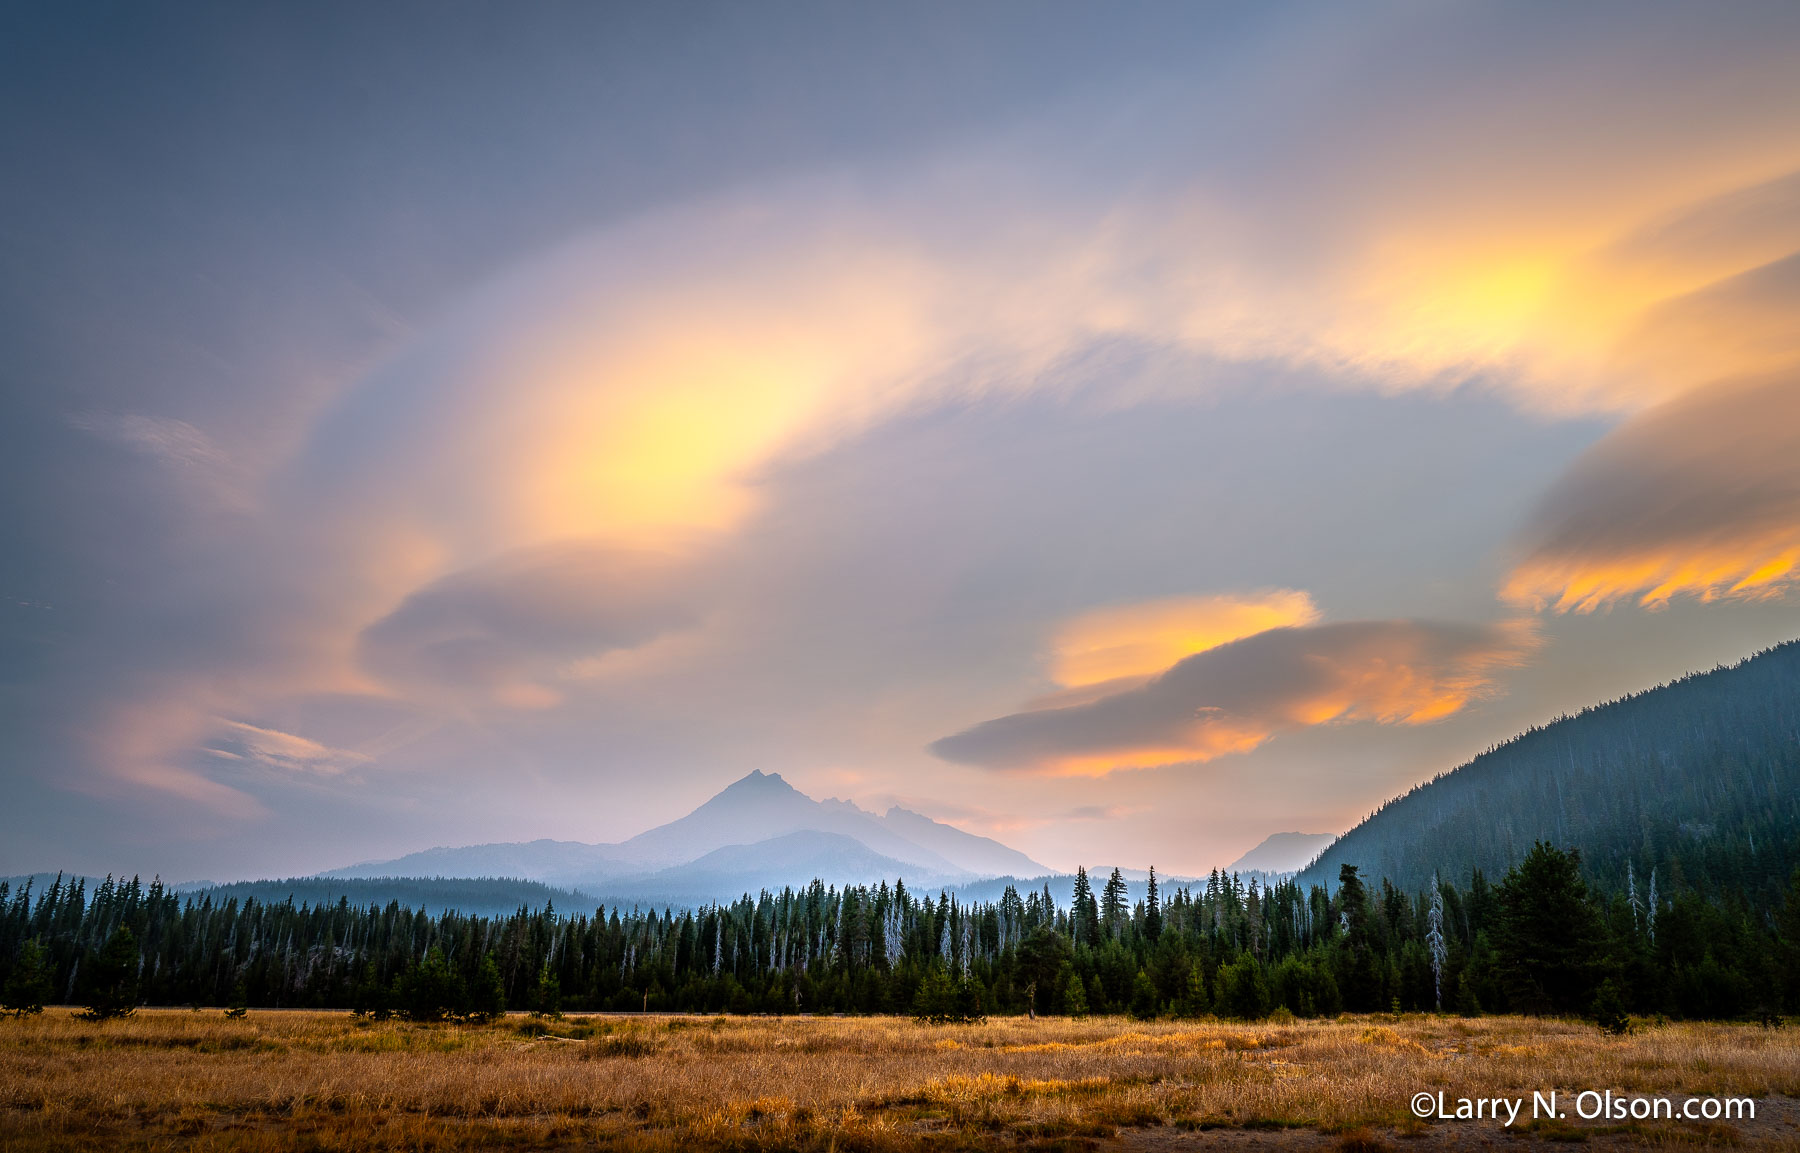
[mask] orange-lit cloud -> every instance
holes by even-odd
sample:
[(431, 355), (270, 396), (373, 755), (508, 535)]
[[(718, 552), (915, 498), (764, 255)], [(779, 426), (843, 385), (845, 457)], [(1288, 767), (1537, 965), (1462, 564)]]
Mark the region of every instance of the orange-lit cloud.
[(1059, 684), (1072, 687), (1157, 674), (1186, 656), (1272, 628), (1314, 624), (1320, 615), (1307, 592), (1294, 590), (1271, 590), (1251, 594), (1169, 598), (1095, 610), (1070, 620), (1055, 633), (1051, 677)]
[(70, 779), (70, 785), (101, 795), (115, 794), (122, 787), (164, 795), (207, 812), (237, 820), (250, 820), (268, 815), (263, 804), (247, 792), (216, 779), (182, 762), (200, 747), (217, 723), (205, 708), (206, 687), (190, 682), (164, 685), (165, 694), (115, 706), (89, 725), (86, 737), (107, 776)]
[(1625, 600), (1656, 608), (1676, 597), (1761, 599), (1786, 593), (1800, 578), (1800, 376), (1787, 376), (1700, 390), (1643, 415), (1601, 441), (1546, 495), (1535, 518), (1527, 555), (1511, 575), (1504, 594), (1513, 602), (1535, 608), (1587, 612)]
[(1147, 683), (1084, 704), (1019, 713), (989, 721), (933, 743), (931, 752), (952, 762), (1054, 775), (1104, 775), (1115, 770), (1204, 761), (1254, 748), (1283, 730), (1330, 723), (1424, 724), (1445, 718), (1495, 691), (1497, 673), (1520, 663), (1536, 644), (1535, 631), (1521, 622), (1485, 627), (1406, 621), (1373, 621), (1274, 629), (1189, 656)]

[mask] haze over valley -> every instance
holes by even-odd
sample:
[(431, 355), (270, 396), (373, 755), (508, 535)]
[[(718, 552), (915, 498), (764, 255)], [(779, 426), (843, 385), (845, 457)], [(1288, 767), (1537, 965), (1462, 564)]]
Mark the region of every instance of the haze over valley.
[(1554, 20), (1510, 6), (1212, 9), (1152, 3), (1129, 21), (1095, 9), (1000, 5), (940, 12), (588, 8), (524, 22), (495, 11), (426, 19), (414, 8), (138, 13), (97, 37), (83, 17), (44, 8), (7, 16), (0, 331), (9, 355), (0, 457), (0, 876), (133, 874), (179, 882), (479, 875), (689, 906), (778, 886), (896, 879), (940, 890), (1122, 868), (1124, 880), (1291, 873), (1386, 803), (1558, 717), (1742, 659), (1800, 635), (1800, 349), (1791, 320), (1800, 239), (1800, 27), (1793, 7), (1591, 6)]

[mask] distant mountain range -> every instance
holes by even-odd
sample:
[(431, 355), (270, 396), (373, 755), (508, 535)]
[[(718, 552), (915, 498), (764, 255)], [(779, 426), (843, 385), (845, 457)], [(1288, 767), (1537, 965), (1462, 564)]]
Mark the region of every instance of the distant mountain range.
[(1042, 877), (1052, 870), (995, 840), (974, 835), (897, 806), (879, 815), (842, 800), (814, 801), (776, 775), (756, 771), (737, 781), (686, 816), (618, 843), (596, 844), (545, 840), (430, 849), (391, 860), (364, 863), (322, 874), (328, 878), (432, 877), (454, 878), (501, 877), (521, 878), (609, 899), (685, 904), (731, 899), (745, 892), (801, 885), (816, 877), (834, 884), (869, 884), (903, 878), (914, 887), (957, 886), (990, 877)]
[[(197, 880), (171, 886), (186, 897), (331, 905), (344, 898), (359, 906), (397, 901), (408, 907), (496, 915), (553, 901), (559, 910), (590, 910), (599, 904), (693, 907), (812, 883), (870, 885), (901, 880), (915, 890), (947, 890), (965, 900), (997, 900), (1009, 884), (1023, 890), (1047, 889), (1066, 907), (1075, 876), (1053, 870), (1014, 849), (897, 806), (878, 814), (845, 800), (814, 801), (776, 774), (757, 772), (739, 779), (688, 815), (615, 844), (543, 840), (432, 848), (392, 859), (360, 863), (309, 877), (222, 882)], [(1246, 882), (1255, 877), (1265, 884), (1300, 867), (1330, 835), (1277, 833), (1230, 867)], [(1132, 901), (1144, 898), (1148, 872), (1140, 867), (1120, 867)], [(55, 874), (1, 878), (14, 891), (30, 880), (37, 892), (49, 888)], [(1165, 892), (1205, 879), (1160, 873)], [(1096, 890), (1113, 870), (1110, 864), (1089, 865)], [(99, 878), (87, 878), (89, 890), (99, 887)]]
[[(368, 879), (316, 876), (227, 882), (195, 881), (166, 886), (185, 900), (198, 902), (210, 899), (215, 906), (231, 901), (277, 904), (292, 900), (296, 905), (331, 906), (345, 899), (352, 907), (385, 906), (395, 901), (408, 910), (421, 909), (432, 915), (451, 910), (468, 915), (503, 916), (524, 908), (536, 910), (551, 904), (562, 913), (592, 911), (596, 903), (588, 894), (531, 881), (507, 878), (433, 878), (395, 877)], [(9, 896), (29, 888), (37, 900), (58, 883), (66, 888), (80, 884), (91, 898), (103, 886), (104, 878), (74, 874), (37, 873), (0, 877), (0, 885)], [(115, 883), (129, 883), (130, 876), (117, 876)], [(145, 889), (151, 884), (138, 879)]]
[(1297, 878), (1303, 884), (1336, 885), (1341, 864), (1353, 864), (1370, 880), (1386, 877), (1408, 892), (1426, 889), (1434, 872), (1465, 886), (1477, 867), (1495, 881), (1541, 840), (1581, 852), (1588, 879), (1613, 892), (1626, 888), (1629, 876), (1644, 894), (1652, 870), (1659, 870), (1663, 894), (1679, 884), (1718, 899), (1744, 899), (1754, 907), (1779, 907), (1782, 888), (1800, 860), (1800, 642), (1788, 642), (1731, 666), (1684, 678), (1535, 728), (1390, 802), (1335, 842)]
[(1227, 867), (1226, 871), (1235, 873), (1275, 875), (1295, 873), (1310, 864), (1335, 838), (1335, 834), (1323, 833), (1280, 832), (1271, 835)]

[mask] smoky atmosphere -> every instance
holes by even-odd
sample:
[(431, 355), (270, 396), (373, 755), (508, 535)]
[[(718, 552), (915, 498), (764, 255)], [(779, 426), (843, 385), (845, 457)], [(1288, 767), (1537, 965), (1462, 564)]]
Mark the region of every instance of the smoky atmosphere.
[[(1289, 873), (1386, 802), (1558, 717), (1739, 661), (1800, 636), (1800, 16), (1795, 5), (668, 4), (7, 5), (0, 26), (0, 871), (224, 882), (321, 874), (419, 855), (417, 875), (530, 876), (550, 886), (667, 868), (775, 833), (855, 838), (868, 878), (1061, 875), (1106, 865), (1196, 878), (1231, 864)], [(707, 866), (773, 888), (824, 843)], [(619, 848), (552, 867), (504, 854), (534, 840)], [(463, 862), (428, 854), (497, 845)]]

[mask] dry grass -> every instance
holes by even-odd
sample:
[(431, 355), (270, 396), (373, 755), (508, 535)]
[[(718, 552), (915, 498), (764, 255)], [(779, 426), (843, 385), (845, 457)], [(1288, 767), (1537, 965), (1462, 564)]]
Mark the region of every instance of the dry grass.
[[(1793, 1108), (1778, 1098), (1800, 1096), (1800, 1033), (1727, 1025), (1670, 1025), (1612, 1038), (1585, 1024), (1494, 1018), (1471, 1021), (1420, 1016), (1274, 1025), (998, 1019), (982, 1026), (924, 1026), (900, 1019), (578, 1018), (544, 1024), (515, 1017), (482, 1028), (359, 1022), (342, 1013), (254, 1012), (236, 1022), (216, 1012), (144, 1011), (129, 1020), (93, 1025), (54, 1010), (37, 1018), (0, 1022), (0, 1150), (154, 1148), (291, 1150), (541, 1148), (603, 1145), (623, 1148), (889, 1150), (994, 1146), (1081, 1147), (1109, 1139), (1155, 1144), (1289, 1132), (1296, 1141), (1353, 1150), (1496, 1133), (1494, 1126), (1421, 1125), (1407, 1116), (1412, 1093), (1443, 1089), (1449, 1098), (1592, 1088), (1677, 1096), (1730, 1093), (1771, 1099), (1755, 1123), (1647, 1126), (1617, 1132), (1632, 1144), (1791, 1145)], [(1538, 1128), (1537, 1139), (1604, 1137), (1603, 1130)]]

